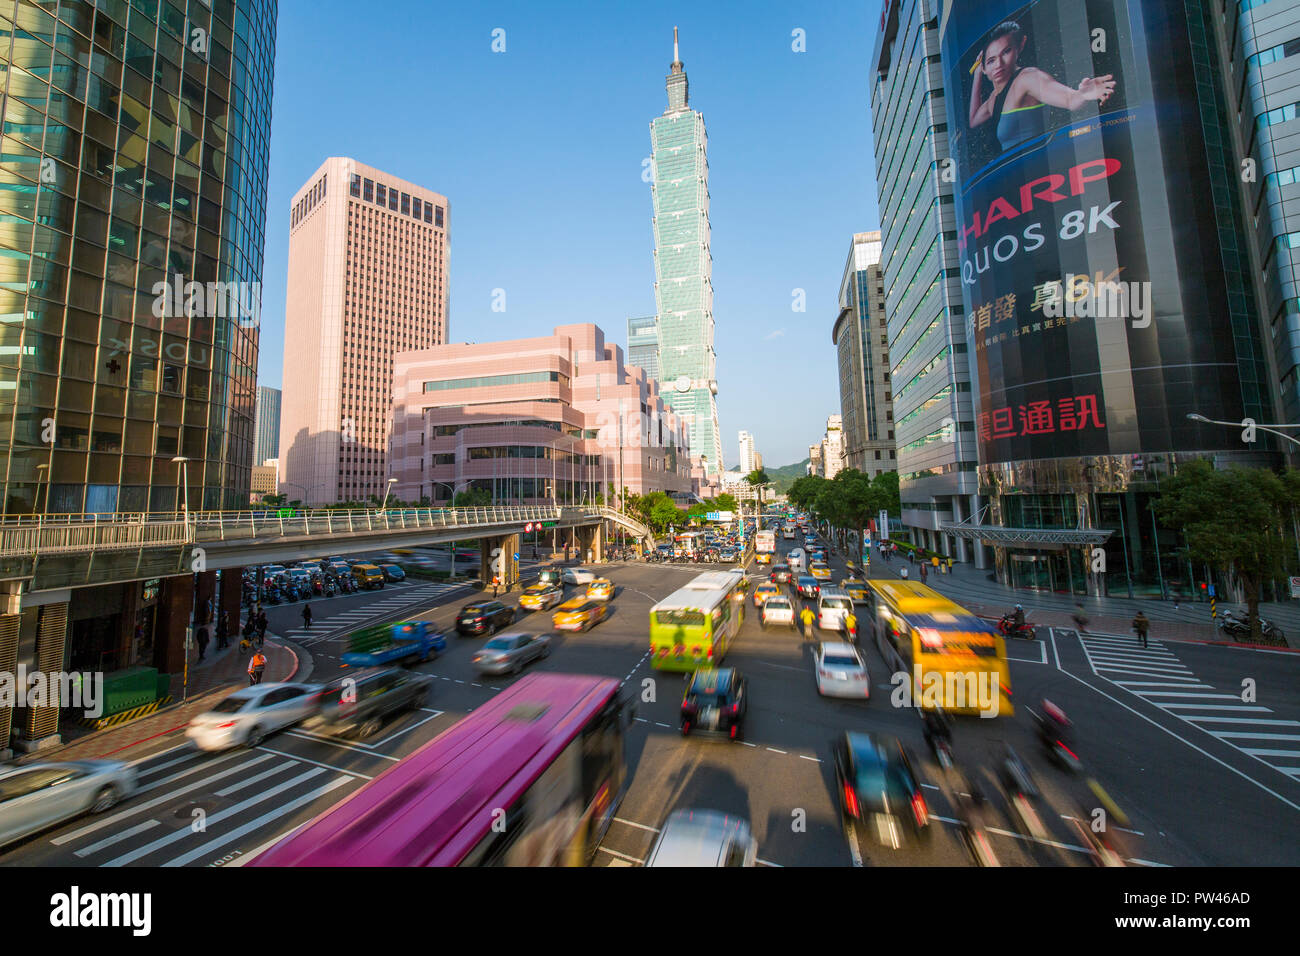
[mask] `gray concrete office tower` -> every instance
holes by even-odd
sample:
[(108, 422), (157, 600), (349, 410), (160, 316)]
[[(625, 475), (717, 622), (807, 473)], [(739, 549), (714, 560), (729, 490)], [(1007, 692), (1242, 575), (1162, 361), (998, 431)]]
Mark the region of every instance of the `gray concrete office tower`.
[(940, 174), (949, 151), (937, 22), (940, 5), (931, 0), (891, 0), (873, 50), (871, 104), (882, 241), (880, 261), (887, 314), (893, 408), (903, 523), (921, 545), (985, 567), (984, 549), (940, 533), (941, 523), (964, 520), (977, 510), (977, 460), (952, 187)]
[(257, 395), (256, 424), (255, 466), (261, 466), (266, 460), (278, 458), (281, 402), (281, 390), (265, 386), (259, 386)]
[(691, 455), (706, 456), (708, 474), (716, 474), (723, 469), (716, 400), (717, 386), (712, 303), (707, 137), (703, 115), (688, 107), (688, 84), (674, 29), (674, 58), (666, 81), (668, 108), (651, 122), (652, 145), (656, 307), (658, 311), (659, 375), (665, 398), (689, 427)]
[(873, 477), (883, 472), (896, 470), (896, 457), (887, 315), (884, 305), (884, 278), (879, 265), (882, 233), (875, 231), (854, 234), (844, 269), (838, 298), (839, 310), (832, 329), (832, 341), (837, 351), (843, 436), (844, 467), (855, 469)]
[[(1296, 231), (1300, 218), (1300, 3), (1295, 0), (1250, 0), (1232, 5), (1231, 16), (1207, 15), (1202, 29), (1212, 24), (1230, 117), (1235, 110), (1237, 124), (1225, 123), (1232, 137), (1234, 150), (1243, 174), (1236, 178), (1244, 209), (1253, 215), (1253, 228), (1248, 224), (1245, 231), (1270, 368), (1275, 422), (1300, 423), (1300, 231)], [(1294, 457), (1297, 447), (1285, 441), (1283, 450)]]

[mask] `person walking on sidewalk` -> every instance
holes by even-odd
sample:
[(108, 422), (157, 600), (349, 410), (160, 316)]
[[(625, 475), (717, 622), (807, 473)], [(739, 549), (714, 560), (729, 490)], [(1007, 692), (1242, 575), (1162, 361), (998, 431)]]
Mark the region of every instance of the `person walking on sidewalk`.
[(305, 602), (302, 609), (302, 616), (304, 625), (304, 629), (310, 629), (312, 621), (312, 614), (309, 602)]
[(928, 566), (924, 562), (920, 566), (920, 576), (922, 583), (926, 582), (928, 575)]
[(908, 579), (908, 568), (905, 566), (900, 566), (899, 574), (901, 579), (906, 580)]
[(267, 661), (263, 653), (259, 649), (253, 655), (250, 661), (248, 669), (249, 681), (250, 686), (260, 684)]
[(264, 645), (266, 631), (268, 626), (268, 620), (264, 610), (259, 613), (256, 624), (258, 642), (259, 646)]
[(217, 649), (223, 649), (228, 648), (229, 640), (228, 616), (223, 613), (218, 619), (216, 630)]
[(1084, 632), (1088, 621), (1082, 601), (1075, 601), (1075, 610), (1073, 614), (1073, 620), (1076, 626), (1076, 630), (1081, 636)]
[(1132, 622), (1133, 628), (1136, 632), (1143, 648), (1148, 648), (1148, 640), (1149, 620), (1140, 609)]
[(205, 623), (198, 628), (197, 637), (197, 643), (199, 650), (199, 661), (205, 658), (206, 651), (209, 641), (208, 628)]
[(242, 630), (242, 638), (239, 649), (241, 653), (252, 648), (255, 625), (253, 618), (251, 617), (246, 621)]

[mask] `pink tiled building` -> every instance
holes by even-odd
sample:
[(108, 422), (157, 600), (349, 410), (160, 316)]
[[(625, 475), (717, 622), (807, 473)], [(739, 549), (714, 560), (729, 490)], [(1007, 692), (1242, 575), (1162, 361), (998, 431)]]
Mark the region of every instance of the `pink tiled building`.
[(314, 505), (384, 496), (390, 471), (387, 460), (394, 355), (441, 344), (447, 337), (449, 210), (446, 197), (354, 160), (336, 157), (326, 160), (294, 197), (290, 207), (290, 234), (280, 438), (280, 492)]
[(394, 359), (391, 456), (395, 498), (446, 503), (460, 490), (486, 488), (497, 501), (517, 503), (594, 500), (611, 486), (641, 495), (651, 491), (690, 492), (692, 488), (687, 428), (666, 404), (640, 367), (624, 365), (622, 348), (605, 342), (604, 332), (592, 324), (557, 327), (551, 336), (485, 344), (453, 344), (399, 354)]

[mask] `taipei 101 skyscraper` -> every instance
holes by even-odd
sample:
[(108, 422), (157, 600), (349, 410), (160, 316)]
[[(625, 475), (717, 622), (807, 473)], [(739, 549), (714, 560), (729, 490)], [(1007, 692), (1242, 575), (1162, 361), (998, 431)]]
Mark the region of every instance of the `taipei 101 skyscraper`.
[(666, 400), (690, 427), (690, 454), (706, 456), (708, 473), (715, 474), (723, 470), (716, 400), (717, 387), (712, 302), (707, 140), (703, 115), (688, 107), (688, 81), (678, 50), (677, 30), (674, 26), (674, 57), (666, 82), (668, 109), (651, 123), (653, 170), (653, 227), (655, 247), (655, 288), (659, 343), (659, 381)]

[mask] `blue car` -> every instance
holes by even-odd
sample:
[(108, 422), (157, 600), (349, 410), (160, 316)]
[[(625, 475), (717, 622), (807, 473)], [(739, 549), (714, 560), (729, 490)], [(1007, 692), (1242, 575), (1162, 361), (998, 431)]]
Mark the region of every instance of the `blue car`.
[(384, 575), (385, 581), (389, 583), (403, 581), (406, 576), (404, 571), (400, 566), (393, 564), (380, 565), (380, 567)]

